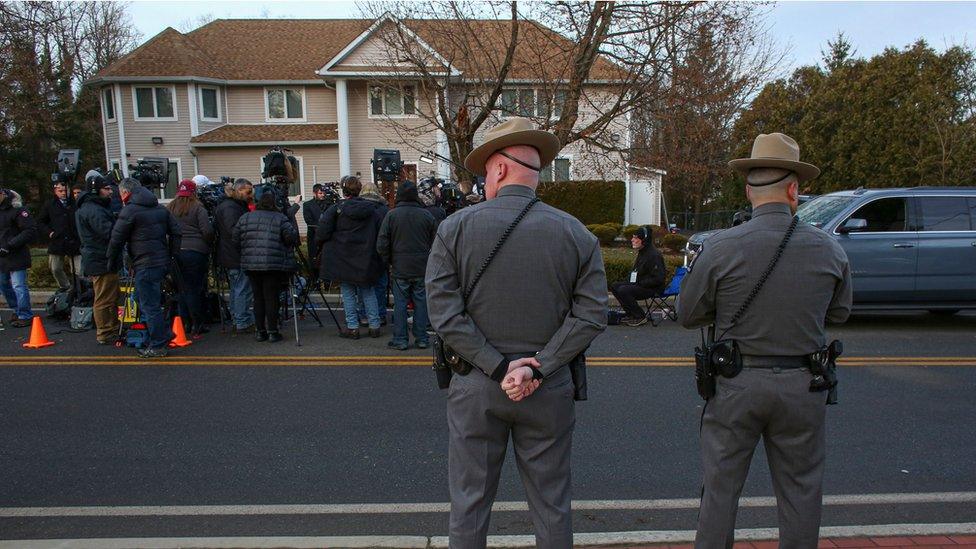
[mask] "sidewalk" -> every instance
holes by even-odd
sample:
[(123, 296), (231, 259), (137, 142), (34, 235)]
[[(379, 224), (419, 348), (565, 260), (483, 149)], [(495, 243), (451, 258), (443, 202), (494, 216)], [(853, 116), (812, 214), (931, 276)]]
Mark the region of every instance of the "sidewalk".
[[(952, 535), (948, 536), (877, 537), (847, 538), (821, 538), (818, 547), (824, 549), (854, 549), (882, 547), (896, 549), (910, 548), (917, 549), (976, 549), (976, 535)], [(599, 546), (593, 549), (661, 549), (693, 549), (693, 544), (652, 544), (650, 545), (633, 545), (623, 546), (619, 545)], [(734, 549), (778, 549), (779, 541), (741, 541), (734, 544)]]

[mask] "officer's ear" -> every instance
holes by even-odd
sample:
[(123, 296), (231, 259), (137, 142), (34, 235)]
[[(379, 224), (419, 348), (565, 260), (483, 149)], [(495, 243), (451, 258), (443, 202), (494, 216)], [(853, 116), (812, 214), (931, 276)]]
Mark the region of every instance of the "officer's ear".
[(792, 181), (788, 186), (787, 191), (788, 197), (791, 203), (794, 203), (798, 201), (799, 192), (798, 185), (798, 181), (795, 177)]

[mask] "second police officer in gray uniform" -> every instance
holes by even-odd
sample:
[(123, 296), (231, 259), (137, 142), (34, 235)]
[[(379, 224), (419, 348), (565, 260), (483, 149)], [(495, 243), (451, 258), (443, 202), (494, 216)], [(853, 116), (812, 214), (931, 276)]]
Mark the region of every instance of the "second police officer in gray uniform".
[(757, 136), (750, 158), (731, 161), (730, 166), (746, 177), (746, 194), (753, 206), (752, 220), (711, 237), (683, 281), (678, 304), (679, 322), (688, 329), (714, 324), (716, 344), (710, 348), (726, 351), (711, 355), (721, 374), (714, 377), (714, 394), (708, 399), (702, 416), (701, 437), (703, 488), (696, 543), (698, 549), (732, 547), (738, 501), (758, 440), (763, 439), (777, 501), (781, 548), (817, 548), (820, 522), (825, 451), (825, 385), (811, 356), (826, 346), (825, 323), (846, 321), (851, 308), (852, 288), (848, 258), (838, 243), (821, 230), (795, 220), (799, 186), (819, 175), (819, 168), (799, 161), (799, 148), (791, 137), (777, 133)]
[(529, 120), (513, 118), (488, 131), (486, 141), (466, 158), (465, 167), (486, 177), (486, 201), (453, 214), (440, 224), (427, 266), (426, 283), (431, 324), (444, 343), (461, 360), (453, 362), (447, 406), (449, 433), (450, 546), (456, 548), (484, 548), (490, 514), (510, 436), (533, 520), (538, 548), (567, 548), (572, 547), (570, 458), (574, 421), (574, 382), (581, 354), (606, 325), (607, 286), (601, 252), (596, 238), (574, 217), (535, 200), (540, 169), (551, 162), (561, 147), (553, 134), (533, 129)]

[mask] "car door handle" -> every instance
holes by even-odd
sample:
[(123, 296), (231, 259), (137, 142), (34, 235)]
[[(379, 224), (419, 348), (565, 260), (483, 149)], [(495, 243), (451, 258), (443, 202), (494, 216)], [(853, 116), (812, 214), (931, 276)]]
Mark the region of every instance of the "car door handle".
[(897, 243), (893, 244), (894, 249), (895, 248), (911, 248), (915, 247), (915, 244), (911, 243)]

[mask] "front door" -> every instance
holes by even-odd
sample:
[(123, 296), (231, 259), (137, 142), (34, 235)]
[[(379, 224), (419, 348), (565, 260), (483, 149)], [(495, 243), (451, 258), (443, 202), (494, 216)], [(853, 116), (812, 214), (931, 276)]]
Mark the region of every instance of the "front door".
[[(903, 197), (890, 197), (872, 201), (858, 208), (848, 219), (863, 219), (868, 223), (863, 231), (838, 235), (839, 242), (845, 250), (849, 259), (853, 282), (855, 303), (902, 302), (912, 300), (914, 296), (915, 276), (918, 257), (917, 234), (909, 224), (909, 200)], [(846, 219), (838, 226), (844, 226)]]

